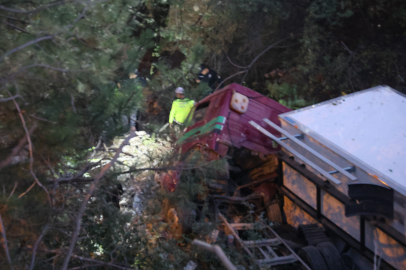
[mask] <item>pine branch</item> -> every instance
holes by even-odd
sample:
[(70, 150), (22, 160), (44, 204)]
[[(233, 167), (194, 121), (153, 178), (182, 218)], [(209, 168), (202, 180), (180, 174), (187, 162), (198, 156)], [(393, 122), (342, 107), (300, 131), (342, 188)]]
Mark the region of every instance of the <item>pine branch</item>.
[(29, 46), (42, 41), (47, 40), (53, 39), (56, 36), (54, 35), (50, 36), (45, 36), (38, 38), (37, 38), (26, 43), (5, 53), (5, 54), (0, 57), (0, 62), (3, 61), (4, 58), (12, 54)]
[[(64, 31), (62, 31), (54, 35), (50, 35), (34, 39), (22, 45), (7, 52), (2, 56), (0, 58), (0, 62), (3, 61), (4, 58), (14, 53), (31, 45), (41, 42), (41, 41), (53, 39), (54, 37), (64, 32), (66, 31)], [(68, 30), (70, 28), (82, 18), (87, 10), (87, 6), (86, 6), (80, 15), (70, 24), (66, 27), (66, 30)], [(0, 6), (0, 10), (1, 8), (3, 6)]]
[(126, 138), (117, 150), (115, 155), (110, 163), (104, 166), (103, 168), (92, 183), (85, 197), (82, 202), (75, 221), (75, 229), (72, 236), (69, 247), (68, 252), (65, 258), (63, 265), (61, 269), (66, 270), (71, 257), (72, 257), (72, 253), (75, 245), (77, 241), (81, 226), (81, 220), (85, 210), (88, 202), (101, 179), (110, 168), (117, 160), (123, 148), (129, 141), (132, 138), (136, 135), (134, 130), (130, 135)]

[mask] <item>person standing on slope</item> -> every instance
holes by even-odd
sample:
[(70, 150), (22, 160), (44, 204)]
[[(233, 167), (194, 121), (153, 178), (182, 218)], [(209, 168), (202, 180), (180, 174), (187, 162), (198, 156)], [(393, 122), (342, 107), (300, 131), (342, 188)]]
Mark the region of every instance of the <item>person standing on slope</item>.
[(183, 88), (182, 87), (178, 87), (175, 91), (177, 98), (173, 103), (172, 106), (169, 117), (169, 124), (172, 129), (173, 123), (174, 122), (181, 130), (189, 114), (195, 103), (194, 101), (189, 99), (185, 98), (184, 94), (185, 92)]
[(221, 81), (221, 77), (217, 74), (217, 72), (211, 69), (206, 65), (205, 64), (201, 64), (200, 67), (200, 74), (199, 72), (198, 77), (196, 80), (197, 83), (207, 83), (208, 85), (211, 89), (210, 94), (215, 90)]

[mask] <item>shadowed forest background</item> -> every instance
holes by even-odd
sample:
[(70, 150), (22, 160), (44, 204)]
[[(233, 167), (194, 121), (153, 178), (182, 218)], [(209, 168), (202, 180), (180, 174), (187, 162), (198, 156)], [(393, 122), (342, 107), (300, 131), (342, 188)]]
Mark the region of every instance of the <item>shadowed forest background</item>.
[[(160, 203), (165, 197), (154, 182), (155, 172), (166, 169), (168, 154), (164, 151), (155, 154), (147, 151), (165, 146), (152, 134), (143, 138), (137, 147), (144, 155), (120, 161), (119, 154), (135, 136), (133, 131), (125, 141), (122, 136), (129, 133), (131, 123), (136, 120), (138, 129), (153, 134), (167, 122), (175, 87), (184, 87), (188, 98), (199, 100), (208, 94), (208, 86), (195, 82), (201, 62), (207, 64), (225, 79), (232, 76), (225, 84), (237, 82), (294, 109), (379, 85), (387, 85), (406, 94), (406, 2), (399, 0), (202, 0), (198, 1), (158, 0), (0, 0), (0, 269), (182, 269), (191, 259), (198, 260), (201, 269), (222, 269), (219, 262), (212, 255), (188, 246), (190, 239), (186, 236), (179, 240), (151, 236), (151, 230), (159, 231)], [(183, 187), (170, 200), (186, 206), (192, 197), (205, 192), (197, 181)], [(133, 210), (133, 201), (117, 206), (117, 196), (123, 192), (129, 194), (129, 199), (143, 196), (145, 211), (141, 214)], [(131, 183), (144, 180), (142, 190)], [(128, 79), (137, 68), (139, 73), (137, 79)], [(238, 258), (230, 250), (229, 257)], [(138, 118), (132, 119), (135, 110)]]

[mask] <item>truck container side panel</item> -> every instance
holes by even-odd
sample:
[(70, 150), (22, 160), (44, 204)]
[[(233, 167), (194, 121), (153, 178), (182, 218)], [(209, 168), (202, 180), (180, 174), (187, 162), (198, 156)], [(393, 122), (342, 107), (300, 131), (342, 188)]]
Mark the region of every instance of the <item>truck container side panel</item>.
[[(354, 166), (347, 159), (333, 151), (327, 146), (321, 143), (320, 141), (313, 138), (306, 134), (304, 134), (304, 138), (300, 140), (333, 162), (343, 168)], [(348, 184), (357, 183), (365, 183), (379, 185), (383, 183), (366, 172), (357, 166), (354, 174), (359, 180), (355, 181), (350, 180), (345, 176), (339, 173), (333, 176), (342, 182), (338, 185), (332, 184), (340, 191), (347, 195), (348, 193)], [(393, 221), (386, 221), (395, 229), (404, 234), (406, 233), (405, 217), (406, 209), (406, 198), (395, 190), (395, 198), (394, 207), (395, 215)], [(313, 155), (299, 147), (294, 143), (289, 140), (285, 140), (284, 142), (327, 171), (334, 170), (323, 162), (313, 156)], [(281, 122), (282, 128), (286, 130), (291, 134), (299, 134), (303, 132), (298, 129), (284, 119), (282, 117)], [(319, 173), (309, 166), (305, 166), (309, 170), (323, 178)]]
[(345, 217), (345, 206), (336, 199), (327, 193), (322, 190), (321, 192), (321, 196), (322, 214), (354, 238), (360, 241), (360, 218), (356, 216), (352, 217)]
[(288, 197), (284, 196), (284, 208), (283, 208), (287, 219), (287, 223), (292, 226), (296, 228), (298, 228), (299, 225), (304, 224), (317, 224), (317, 221), (308, 214), (305, 212), (298, 206), (291, 201)]
[(405, 225), (406, 220), (406, 216), (405, 215), (406, 211), (405, 202), (405, 198), (400, 194), (395, 191), (394, 210), (394, 220), (388, 222), (389, 224), (400, 232), (404, 234), (406, 234), (406, 223)]
[[(228, 123), (226, 123), (226, 128), (225, 126), (224, 131), (228, 136), (228, 131), (230, 131), (233, 146), (241, 147), (241, 143), (247, 140), (249, 140), (255, 143), (263, 146), (268, 148), (272, 148), (272, 141), (258, 131), (250, 128), (247, 119), (241, 116), (234, 112), (230, 112), (228, 119)], [(247, 118), (252, 119), (254, 118)]]
[[(229, 113), (228, 125), (225, 131), (228, 135), (228, 128), (230, 131), (234, 146), (241, 147), (241, 143), (247, 145), (247, 141), (250, 141), (258, 145), (256, 148), (261, 148), (273, 149), (272, 141), (260, 132), (250, 126), (248, 122), (254, 119), (256, 121), (262, 126), (268, 130), (271, 130), (269, 126), (262, 121), (263, 118), (267, 118), (278, 122), (277, 116), (279, 112), (272, 109), (263, 104), (260, 103), (255, 100), (250, 100), (247, 112), (241, 115), (234, 112)], [(279, 137), (280, 135), (278, 132), (277, 134)], [(278, 148), (273, 150), (280, 150)], [(276, 133), (275, 131), (272, 132)]]
[(398, 243), (393, 239), (383, 232), (372, 225), (366, 222), (365, 233), (366, 231), (365, 242), (366, 247), (373, 251), (377, 250), (377, 254), (383, 259), (393, 266), (397, 269), (406, 270), (406, 248)]
[(300, 198), (315, 209), (316, 209), (317, 205), (317, 189), (315, 185), (304, 177), (298, 173), (293, 169), (284, 163), (283, 164), (283, 177), (284, 185), (294, 193)]

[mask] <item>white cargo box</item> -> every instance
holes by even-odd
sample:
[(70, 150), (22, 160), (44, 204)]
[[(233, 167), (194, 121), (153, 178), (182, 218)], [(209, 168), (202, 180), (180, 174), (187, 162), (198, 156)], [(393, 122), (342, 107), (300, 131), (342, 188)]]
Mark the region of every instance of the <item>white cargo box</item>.
[[(301, 109), (279, 115), (281, 126), (264, 119), (270, 126), (266, 131), (252, 120), (251, 124), (279, 144), (285, 154), (280, 157), (282, 161), (283, 181), (281, 189), (285, 196), (284, 208), (288, 223), (296, 227), (301, 224), (312, 223), (321, 223), (337, 232), (347, 243), (351, 242), (354, 251), (373, 260), (374, 256), (379, 256), (395, 269), (406, 269), (406, 112), (406, 96), (390, 87), (380, 86), (347, 95)], [(386, 216), (381, 205), (377, 204), (379, 211), (362, 211), (373, 203), (365, 204), (361, 201), (350, 199), (349, 188), (352, 184), (367, 184), (355, 186), (365, 186), (383, 190), (380, 200), (386, 201), (386, 190), (390, 195), (390, 215)], [(358, 261), (362, 269), (372, 269), (370, 265)], [(272, 129), (279, 131), (282, 136), (278, 138), (271, 134)], [(351, 212), (347, 210), (354, 205), (362, 210)]]
[(406, 96), (388, 87), (379, 86), (331, 100), (299, 110), (283, 114), (280, 118), (293, 125), (297, 126), (300, 131), (310, 136), (355, 164), (363, 168), (369, 173), (377, 176), (384, 183), (406, 196)]

